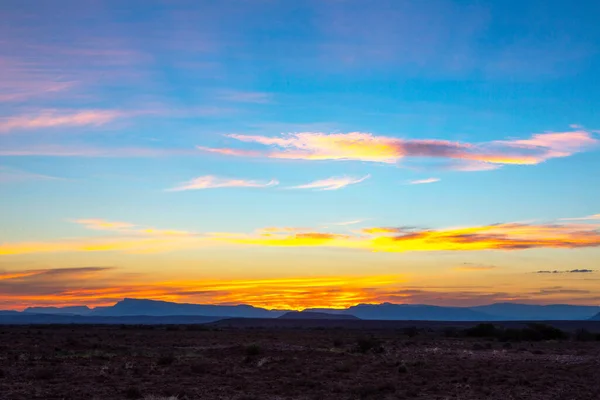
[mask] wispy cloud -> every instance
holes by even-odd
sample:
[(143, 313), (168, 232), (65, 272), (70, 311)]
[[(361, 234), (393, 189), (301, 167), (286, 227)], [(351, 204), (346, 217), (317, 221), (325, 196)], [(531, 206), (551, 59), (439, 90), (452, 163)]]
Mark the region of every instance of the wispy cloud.
[(56, 177), (42, 174), (34, 173), (12, 168), (8, 167), (0, 166), (0, 183), (9, 183), (27, 181), (52, 181), (61, 180), (61, 178)]
[(169, 237), (173, 236), (186, 237), (200, 236), (197, 233), (183, 230), (163, 229), (159, 229), (151, 227), (143, 226), (125, 222), (111, 221), (100, 219), (77, 219), (72, 221), (73, 222), (82, 225), (87, 229), (114, 232), (126, 235), (155, 236), (164, 236)]
[(27, 157), (34, 156), (57, 157), (108, 158), (136, 158), (159, 157), (186, 156), (197, 156), (197, 151), (190, 149), (164, 148), (138, 147), (123, 147), (117, 148), (90, 146), (68, 145), (43, 144), (41, 145), (18, 146), (10, 147), (7, 146), (0, 148), (0, 156), (11, 157)]
[(368, 220), (369, 219), (355, 219), (357, 220), (352, 220), (339, 222), (335, 222), (327, 224), (325, 225), (330, 225), (345, 226), (359, 224)]
[(554, 274), (573, 273), (591, 273), (595, 272), (595, 270), (587, 269), (576, 269), (572, 270), (541, 270), (534, 272), (537, 274)]
[(468, 263), (463, 263), (463, 264), (455, 267), (452, 269), (459, 271), (468, 272), (487, 271), (492, 270), (497, 268), (496, 266), (492, 265), (487, 265)]
[(426, 184), (438, 182), (441, 180), (438, 178), (428, 178), (426, 179), (416, 180), (412, 180), (407, 183), (411, 185), (423, 184)]
[(229, 90), (221, 91), (218, 97), (223, 100), (234, 102), (249, 103), (264, 104), (272, 102), (272, 94), (265, 92), (239, 91)]
[(10, 117), (0, 118), (0, 131), (5, 133), (13, 130), (64, 127), (97, 126), (106, 124), (122, 116), (124, 113), (113, 110), (85, 110), (66, 112), (61, 112), (54, 110), (47, 110), (31, 115), (22, 115)]
[(273, 149), (268, 151), (247, 153), (236, 153), (236, 149), (225, 148), (209, 149), (202, 147), (198, 149), (224, 154), (265, 157), (283, 159), (322, 160), (347, 160), (364, 161), (393, 164), (404, 158), (427, 158), (447, 160), (458, 160), (467, 163), (454, 165), (455, 169), (470, 170), (492, 169), (496, 166), (511, 164), (534, 165), (553, 158), (564, 157), (587, 150), (598, 145), (600, 141), (594, 137), (592, 133), (584, 130), (535, 134), (528, 139), (506, 140), (479, 143), (465, 143), (434, 139), (403, 139), (376, 135), (360, 132), (326, 134), (317, 132), (290, 133), (275, 137), (252, 135), (231, 134), (226, 136), (241, 142), (259, 144)]
[(292, 189), (306, 189), (329, 190), (337, 190), (353, 184), (357, 184), (364, 181), (370, 177), (370, 174), (362, 177), (351, 177), (347, 176), (333, 177), (308, 183), (306, 184), (290, 187)]
[(195, 190), (219, 188), (244, 187), (247, 188), (265, 188), (275, 186), (279, 184), (278, 180), (262, 181), (226, 178), (218, 177), (210, 175), (198, 177), (168, 190), (169, 191), (178, 191)]
[(594, 215), (583, 216), (585, 217), (566, 218), (562, 218), (559, 220), (566, 221), (587, 221), (600, 220), (600, 214), (592, 214)]

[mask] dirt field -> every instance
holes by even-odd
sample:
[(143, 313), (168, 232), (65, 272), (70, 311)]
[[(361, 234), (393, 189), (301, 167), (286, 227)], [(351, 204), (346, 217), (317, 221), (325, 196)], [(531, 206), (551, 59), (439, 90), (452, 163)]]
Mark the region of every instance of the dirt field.
[(296, 329), (207, 329), (196, 326), (150, 327), (87, 326), (63, 327), (0, 327), (0, 399), (131, 399), (175, 396), (179, 399), (267, 400), (286, 399), (449, 399), (472, 400), (494, 399), (587, 400), (600, 399), (600, 342), (529, 342), (506, 343), (489, 340), (445, 337), (443, 333), (421, 333), (411, 338), (404, 330)]

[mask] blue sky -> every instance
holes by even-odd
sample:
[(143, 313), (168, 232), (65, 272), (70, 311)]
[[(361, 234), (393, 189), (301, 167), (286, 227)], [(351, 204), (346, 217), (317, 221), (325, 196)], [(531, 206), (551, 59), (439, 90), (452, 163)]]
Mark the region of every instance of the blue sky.
[[(0, 3), (0, 222), (0, 287), (9, 293), (0, 299), (8, 308), (33, 303), (107, 303), (127, 294), (177, 300), (221, 302), (244, 301), (243, 288), (205, 298), (181, 293), (181, 286), (203, 287), (202, 279), (230, 280), (326, 277), (357, 279), (343, 284), (328, 281), (291, 304), (283, 304), (284, 288), (256, 286), (271, 295), (259, 305), (300, 307), (314, 305), (322, 287), (334, 286), (356, 295), (322, 300), (338, 305), (389, 300), (392, 292), (419, 285), (432, 295), (405, 301), (455, 304), (506, 301), (597, 303), (600, 295), (593, 282), (600, 241), (598, 226), (600, 116), (595, 108), (600, 104), (598, 2), (571, 2), (345, 1), (65, 1), (60, 4), (10, 0)], [(584, 266), (590, 273), (539, 278), (533, 273), (548, 266), (563, 271)], [(65, 278), (49, 285), (45, 271), (60, 269)], [(366, 230), (378, 227), (396, 229), (373, 237)], [(89, 293), (76, 297), (72, 280)], [(469, 292), (440, 297), (438, 291), (455, 293), (458, 286)], [(133, 277), (127, 289), (119, 286), (125, 276)], [(554, 296), (535, 295), (551, 286)], [(380, 289), (371, 293), (368, 281)]]

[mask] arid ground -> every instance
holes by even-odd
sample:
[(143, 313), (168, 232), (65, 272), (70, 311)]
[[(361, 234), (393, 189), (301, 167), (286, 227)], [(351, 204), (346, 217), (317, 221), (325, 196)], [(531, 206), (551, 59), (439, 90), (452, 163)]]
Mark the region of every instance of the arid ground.
[(585, 400), (600, 399), (600, 342), (593, 339), (582, 341), (575, 340), (526, 342), (505, 342), (495, 339), (465, 337), (446, 330), (381, 329), (377, 330), (321, 328), (293, 329), (275, 328), (236, 328), (189, 326), (24, 326), (18, 327), (0, 326), (0, 399), (133, 399), (156, 398), (245, 400), (358, 399), (449, 399), (472, 400), (495, 399)]

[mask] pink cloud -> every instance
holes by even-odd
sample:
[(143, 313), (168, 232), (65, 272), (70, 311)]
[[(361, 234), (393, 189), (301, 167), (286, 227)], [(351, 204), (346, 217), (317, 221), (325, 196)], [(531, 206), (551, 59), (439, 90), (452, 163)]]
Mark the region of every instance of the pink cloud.
[(291, 187), (291, 189), (304, 189), (331, 190), (337, 190), (345, 187), (351, 185), (359, 183), (364, 181), (370, 177), (370, 175), (367, 175), (363, 177), (351, 177), (347, 176), (337, 177), (333, 177), (308, 183), (302, 185)]
[(238, 179), (223, 178), (209, 175), (206, 176), (202, 176), (183, 183), (167, 191), (175, 191), (196, 190), (218, 188), (242, 187), (249, 188), (265, 188), (275, 186), (279, 184), (279, 181), (273, 179), (269, 181), (261, 181)]
[(441, 180), (438, 178), (428, 178), (426, 179), (414, 180), (407, 182), (412, 185), (421, 184), (426, 184), (438, 182)]
[(228, 90), (226, 91), (222, 91), (218, 97), (223, 100), (235, 102), (248, 103), (252, 103), (263, 104), (270, 103), (272, 99), (272, 94), (265, 92), (238, 91)]
[(4, 118), (0, 119), (0, 132), (7, 132), (20, 129), (32, 129), (62, 127), (97, 126), (106, 124), (122, 116), (123, 112), (112, 110), (85, 110), (70, 112), (59, 112), (55, 110), (46, 110), (34, 115), (23, 115)]
[(225, 148), (212, 149), (199, 146), (200, 150), (209, 151), (222, 154), (252, 156), (285, 159), (316, 160), (352, 160), (394, 164), (405, 158), (426, 158), (450, 160), (458, 163), (453, 167), (460, 170), (480, 170), (493, 169), (506, 164), (534, 165), (553, 158), (567, 156), (590, 149), (600, 143), (590, 132), (582, 130), (568, 132), (536, 134), (529, 139), (496, 141), (479, 143), (467, 143), (433, 139), (405, 139), (374, 135), (370, 133), (357, 132), (328, 134), (319, 132), (290, 133), (275, 137), (252, 135), (231, 134), (226, 136), (241, 142), (258, 144), (271, 148), (262, 152)]

